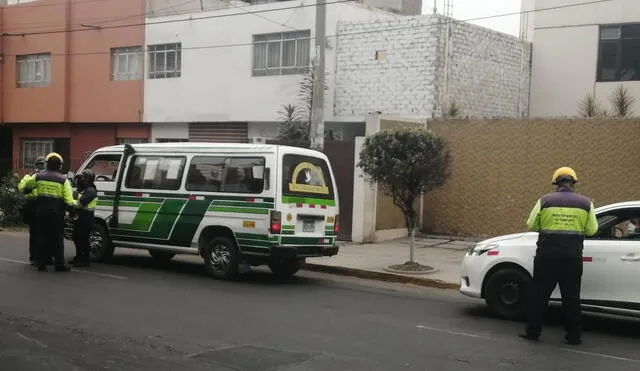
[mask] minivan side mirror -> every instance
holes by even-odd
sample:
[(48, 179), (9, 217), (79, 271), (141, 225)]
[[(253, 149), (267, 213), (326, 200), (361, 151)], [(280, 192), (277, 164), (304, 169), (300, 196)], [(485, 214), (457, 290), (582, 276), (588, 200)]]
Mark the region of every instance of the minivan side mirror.
[(264, 177), (264, 171), (265, 167), (262, 165), (258, 165), (256, 166), (252, 166), (252, 178), (255, 179), (263, 179)]

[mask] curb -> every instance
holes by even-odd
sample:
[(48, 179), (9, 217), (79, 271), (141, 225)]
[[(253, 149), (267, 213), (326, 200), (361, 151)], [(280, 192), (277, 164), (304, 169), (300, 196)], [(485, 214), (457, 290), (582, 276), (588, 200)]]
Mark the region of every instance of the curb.
[(334, 266), (328, 266), (319, 264), (305, 263), (301, 268), (305, 270), (354, 277), (389, 282), (411, 284), (435, 288), (457, 290), (461, 285), (436, 279), (414, 277), (382, 272), (376, 272), (359, 269)]

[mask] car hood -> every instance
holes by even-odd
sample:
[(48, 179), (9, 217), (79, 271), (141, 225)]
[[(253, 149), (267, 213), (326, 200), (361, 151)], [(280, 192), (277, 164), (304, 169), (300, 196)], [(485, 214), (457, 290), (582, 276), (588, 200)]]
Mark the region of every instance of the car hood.
[(522, 233), (518, 233), (499, 236), (485, 240), (479, 242), (479, 244), (486, 245), (505, 241), (509, 240), (522, 239), (537, 239), (538, 232), (526, 232)]

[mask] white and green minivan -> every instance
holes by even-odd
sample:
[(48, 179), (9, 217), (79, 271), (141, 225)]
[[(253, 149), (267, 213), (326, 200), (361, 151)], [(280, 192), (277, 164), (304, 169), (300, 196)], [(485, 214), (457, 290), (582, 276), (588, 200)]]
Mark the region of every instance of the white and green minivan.
[[(92, 153), (78, 170), (91, 169), (95, 172), (99, 201), (95, 212), (96, 226), (91, 235), (91, 254), (94, 261), (105, 261), (113, 255), (115, 247), (146, 249), (153, 258), (166, 262), (177, 254), (197, 254), (203, 257), (207, 272), (217, 278), (230, 279), (250, 270), (250, 266), (268, 265), (273, 273), (280, 276), (289, 276), (296, 273), (307, 257), (336, 256), (339, 215), (338, 192), (329, 160), (323, 153), (309, 149), (276, 145), (221, 143), (152, 143), (118, 145), (101, 148)], [(67, 223), (65, 238), (71, 239), (72, 225)]]

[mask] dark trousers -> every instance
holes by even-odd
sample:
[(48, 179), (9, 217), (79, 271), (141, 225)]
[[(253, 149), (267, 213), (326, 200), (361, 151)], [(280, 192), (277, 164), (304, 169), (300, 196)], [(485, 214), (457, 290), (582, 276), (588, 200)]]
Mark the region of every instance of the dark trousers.
[(29, 260), (32, 261), (37, 261), (37, 230), (35, 221), (32, 221), (29, 225)]
[(64, 258), (64, 212), (50, 211), (38, 211), (36, 215), (37, 243), (37, 252), (38, 266), (44, 267), (51, 256), (55, 259), (55, 265), (60, 267), (65, 265)]
[(73, 235), (73, 239), (76, 249), (76, 259), (81, 262), (89, 262), (90, 258), (90, 234), (93, 228), (94, 224), (94, 218), (91, 216), (83, 215), (79, 215), (79, 218), (74, 222)]
[(525, 330), (529, 335), (540, 336), (542, 329), (542, 325), (550, 297), (556, 286), (559, 285), (562, 298), (562, 305), (564, 313), (564, 321), (566, 333), (569, 339), (580, 339), (581, 333), (581, 316), (580, 297), (581, 279), (583, 271), (582, 257), (554, 257), (536, 256), (534, 260), (533, 286), (528, 323)]

